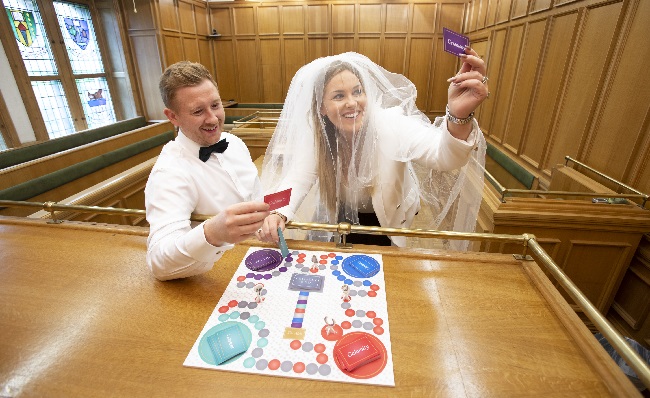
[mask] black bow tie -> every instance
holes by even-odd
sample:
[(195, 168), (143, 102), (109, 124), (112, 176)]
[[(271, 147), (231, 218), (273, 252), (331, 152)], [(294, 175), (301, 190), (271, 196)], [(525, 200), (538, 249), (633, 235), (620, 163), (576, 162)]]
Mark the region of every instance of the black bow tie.
[(206, 147), (201, 147), (199, 151), (199, 159), (204, 162), (208, 160), (213, 152), (222, 153), (226, 150), (229, 144), (224, 138), (218, 142), (210, 146)]

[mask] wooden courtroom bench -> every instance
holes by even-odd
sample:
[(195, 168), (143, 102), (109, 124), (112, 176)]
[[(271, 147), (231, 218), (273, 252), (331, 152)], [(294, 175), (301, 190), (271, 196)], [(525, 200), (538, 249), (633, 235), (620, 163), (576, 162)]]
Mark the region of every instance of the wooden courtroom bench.
[[(55, 154), (0, 170), (1, 184), (0, 199), (8, 200), (59, 201), (124, 171), (158, 155), (163, 145), (174, 138), (175, 134), (173, 127), (170, 122), (161, 122)], [(2, 209), (0, 214), (27, 216), (31, 211), (25, 212), (26, 209)]]
[[(650, 230), (650, 210), (644, 209), (632, 202), (621, 204), (592, 203), (592, 197), (564, 195), (560, 196), (532, 194), (528, 195), (504, 196), (494, 184), (486, 183), (484, 187), (483, 196), (477, 224), (477, 232), (512, 234), (532, 233), (550, 256), (578, 286), (603, 314), (608, 312), (642, 236)], [(553, 172), (549, 186), (574, 192), (594, 192), (594, 198), (608, 192), (613, 192), (585, 175), (564, 166), (558, 166)], [(506, 253), (516, 253), (518, 248), (508, 244), (486, 243), (481, 245), (480, 251)]]
[(140, 116), (100, 127), (79, 132), (43, 142), (18, 148), (11, 149), (0, 152), (0, 170), (12, 166), (71, 149), (103, 139), (143, 127), (147, 125), (146, 119)]

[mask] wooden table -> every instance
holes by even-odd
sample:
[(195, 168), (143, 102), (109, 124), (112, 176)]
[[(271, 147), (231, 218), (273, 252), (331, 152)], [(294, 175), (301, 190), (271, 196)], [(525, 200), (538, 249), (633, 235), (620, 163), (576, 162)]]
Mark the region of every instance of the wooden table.
[[(0, 217), (0, 396), (184, 396), (330, 397), (427, 396), (455, 397), (554, 396), (633, 396), (639, 394), (571, 310), (534, 262), (521, 262), (502, 254), (436, 252), (357, 246), (356, 252), (378, 252), (383, 255), (396, 387), (380, 387), (262, 376), (183, 367), (183, 362), (249, 246), (261, 244), (250, 240), (228, 252), (208, 274), (170, 282), (156, 282), (145, 265), (146, 229), (77, 225), (70, 223), (59, 226)], [(291, 248), (310, 250), (334, 250), (332, 245), (289, 241)]]

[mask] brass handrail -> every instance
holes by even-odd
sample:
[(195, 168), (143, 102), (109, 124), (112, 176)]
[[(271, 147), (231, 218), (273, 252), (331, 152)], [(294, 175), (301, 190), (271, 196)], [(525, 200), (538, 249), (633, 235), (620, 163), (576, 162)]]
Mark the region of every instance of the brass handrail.
[[(303, 223), (291, 221), (286, 224), (286, 228), (306, 230), (317, 230), (340, 233), (345, 244), (345, 236), (350, 233), (437, 238), (445, 238), (459, 240), (484, 240), (519, 243), (523, 245), (525, 254), (526, 248), (530, 248), (533, 254), (555, 278), (564, 289), (581, 308), (587, 316), (633, 370), (646, 387), (650, 387), (650, 368), (637, 352), (628, 345), (625, 340), (544, 250), (536, 240), (535, 236), (530, 234), (515, 235), (480, 233), (470, 233), (417, 229), (405, 229), (361, 226), (347, 223), (340, 223), (336, 225), (315, 223)], [(55, 218), (55, 211), (67, 211), (74, 210), (82, 212), (129, 215), (144, 215), (146, 210), (139, 210), (104, 207), (72, 205), (63, 205), (52, 202), (31, 202), (0, 200), (0, 207), (40, 207), (52, 213), (53, 221), (57, 222)], [(212, 216), (192, 214), (191, 221), (205, 221)]]
[[(624, 188), (644, 197), (647, 202), (649, 196), (611, 177), (596, 170), (589, 166), (574, 159), (567, 155), (565, 158), (565, 166), (570, 161), (574, 163), (591, 171), (599, 176), (604, 178), (611, 182), (612, 182)], [(645, 205), (645, 200), (644, 203)]]

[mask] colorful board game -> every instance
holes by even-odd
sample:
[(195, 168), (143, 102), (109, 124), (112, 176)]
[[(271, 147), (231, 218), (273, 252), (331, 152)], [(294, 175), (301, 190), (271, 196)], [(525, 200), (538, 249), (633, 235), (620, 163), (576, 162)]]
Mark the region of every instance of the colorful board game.
[(275, 376), (389, 386), (394, 386), (394, 379), (383, 267), (381, 255), (307, 251), (286, 251), (284, 257), (279, 250), (250, 247), (186, 359), (184, 366)]

